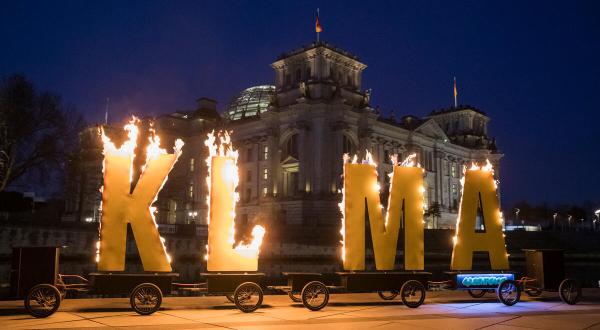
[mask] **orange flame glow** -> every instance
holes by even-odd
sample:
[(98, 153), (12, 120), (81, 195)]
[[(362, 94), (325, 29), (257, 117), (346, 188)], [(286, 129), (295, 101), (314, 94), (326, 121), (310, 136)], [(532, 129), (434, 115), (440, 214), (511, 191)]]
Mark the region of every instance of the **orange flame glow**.
[[(210, 199), (211, 193), (211, 169), (213, 157), (226, 157), (231, 158), (235, 161), (226, 165), (225, 172), (228, 177), (234, 183), (234, 192), (231, 197), (233, 201), (234, 209), (231, 216), (235, 219), (235, 206), (239, 200), (239, 193), (235, 191), (238, 187), (239, 179), (237, 164), (239, 153), (233, 147), (230, 133), (226, 131), (216, 133), (213, 131), (208, 134), (204, 144), (209, 148), (209, 155), (206, 160), (208, 171), (208, 175), (206, 179), (208, 189), (207, 200), (207, 223), (210, 223), (210, 211), (211, 203)], [(252, 232), (252, 241), (248, 244), (239, 243), (233, 248), (241, 254), (250, 256), (259, 254), (260, 247), (262, 243), (265, 232), (265, 228), (259, 225), (254, 225)], [(228, 240), (232, 245), (235, 244), (235, 220), (234, 221), (230, 230)], [(206, 250), (205, 261), (209, 258), (208, 244)]]
[[(133, 164), (139, 131), (138, 125), (140, 121), (137, 117), (132, 116), (131, 120), (123, 127), (127, 133), (127, 139), (118, 149), (106, 134), (102, 125), (99, 129), (103, 145), (103, 154), (114, 154), (124, 156), (130, 156), (130, 183), (133, 182)], [(146, 151), (146, 160), (141, 169), (141, 176), (145, 171), (146, 167), (150, 160), (167, 153), (166, 149), (160, 148), (160, 138), (156, 133), (151, 123), (149, 142)], [(180, 138), (175, 141), (174, 152), (178, 158), (181, 154), (184, 143)], [(101, 240), (99, 239), (96, 244), (96, 262), (100, 261), (100, 250)], [(150, 213), (155, 226), (158, 228), (155, 217), (156, 207), (150, 206)], [(171, 262), (171, 256), (166, 252), (165, 239), (160, 237), (161, 242), (166, 255), (169, 262)], [(103, 160), (103, 176), (105, 169), (105, 160)], [(159, 195), (157, 195), (151, 205), (155, 202)], [(102, 194), (103, 187), (99, 188)], [(166, 183), (166, 177), (162, 184)], [(100, 209), (103, 207), (100, 204)]]

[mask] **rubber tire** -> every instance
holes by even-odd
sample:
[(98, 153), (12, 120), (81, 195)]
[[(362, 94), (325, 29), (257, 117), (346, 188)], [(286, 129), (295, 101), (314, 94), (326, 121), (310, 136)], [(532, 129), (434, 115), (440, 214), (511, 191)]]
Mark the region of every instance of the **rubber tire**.
[[(496, 290), (496, 293), (498, 300), (507, 306), (512, 306), (516, 304), (516, 303), (520, 301), (521, 292), (521, 288), (520, 286), (516, 281), (512, 280), (505, 280), (499, 284)], [(516, 291), (516, 297), (513, 301), (509, 301), (505, 300), (503, 296), (501, 294), (502, 288), (509, 285), (513, 285)]]
[[(24, 299), (24, 305), (27, 312), (32, 316), (38, 318), (45, 318), (55, 313), (58, 309), (60, 305), (61, 301), (61, 294), (59, 290), (55, 286), (48, 284), (38, 284), (31, 288), (28, 292)], [(31, 306), (32, 294), (36, 291), (43, 288), (50, 290), (55, 297), (56, 304), (48, 311), (42, 313), (34, 311)]]
[[(404, 305), (410, 308), (416, 308), (422, 305), (425, 299), (426, 293), (426, 291), (424, 285), (419, 281), (413, 280), (409, 280), (403, 284), (401, 288), (400, 293), (401, 298)], [(404, 291), (407, 291), (410, 287), (411, 286), (415, 286), (420, 292), (421, 290), (421, 297), (419, 301), (415, 303), (407, 301), (405, 295), (409, 293)]]
[[(562, 301), (567, 304), (571, 305), (575, 305), (580, 299), (582, 295), (582, 291), (581, 287), (578, 282), (572, 279), (567, 278), (562, 281), (559, 286), (559, 295)], [(574, 286), (576, 291), (575, 291), (577, 295), (574, 297), (568, 297), (564, 296), (563, 289), (565, 289), (567, 285), (572, 285)]]
[[(313, 281), (306, 284), (302, 290), (301, 296), (303, 305), (308, 309), (312, 311), (316, 311), (320, 310), (325, 307), (328, 303), (329, 299), (329, 292), (325, 284), (319, 281)], [(311, 305), (308, 300), (309, 290), (314, 287), (319, 287), (324, 295), (324, 300), (321, 304), (317, 305)]]
[[(154, 313), (159, 310), (162, 303), (162, 299), (163, 297), (162, 292), (159, 287), (152, 283), (141, 283), (132, 290), (130, 294), (130, 304), (132, 309), (137, 313), (141, 315), (150, 315)], [(154, 290), (157, 296), (157, 301), (156, 305), (149, 310), (140, 310), (137, 306), (135, 302), (135, 294), (140, 290), (144, 288)]]
[[(237, 287), (234, 292), (233, 296), (236, 307), (243, 312), (246, 313), (254, 312), (256, 310), (262, 305), (263, 297), (263, 291), (261, 287), (257, 284), (253, 282), (244, 282)], [(251, 287), (257, 291), (259, 296), (258, 301), (255, 305), (251, 306), (245, 306), (241, 304), (240, 299), (241, 290), (247, 287)]]
[(391, 294), (387, 295), (384, 293), (388, 291), (379, 291), (377, 292), (380, 298), (387, 301), (390, 301), (394, 299), (398, 296), (399, 293), (396, 291), (390, 291), (390, 293)]
[[(473, 290), (469, 289), (468, 292), (471, 297), (476, 298), (481, 298), (486, 294), (486, 290)], [(480, 291), (479, 293), (474, 293), (477, 292)]]
[(293, 302), (298, 303), (302, 302), (301, 294), (300, 293), (300, 297), (293, 295), (295, 294), (291, 291), (289, 291), (288, 294), (289, 297)]
[(234, 295), (232, 294), (226, 294), (225, 296), (228, 301), (232, 303), (235, 303), (234, 299)]

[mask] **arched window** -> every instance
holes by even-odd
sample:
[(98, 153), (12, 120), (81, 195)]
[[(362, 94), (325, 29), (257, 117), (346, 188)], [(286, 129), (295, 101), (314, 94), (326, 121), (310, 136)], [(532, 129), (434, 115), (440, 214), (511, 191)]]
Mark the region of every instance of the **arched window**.
[(298, 149), (298, 134), (294, 134), (287, 140), (285, 146), (284, 151), (282, 155), (282, 159), (286, 159), (288, 157), (292, 157), (297, 159), (299, 158)]
[(300, 82), (301, 80), (301, 71), (302, 70), (298, 69), (296, 71), (296, 82)]
[(345, 135), (343, 135), (342, 148), (343, 155), (344, 154), (348, 154), (352, 155), (355, 153), (354, 146), (351, 140)]

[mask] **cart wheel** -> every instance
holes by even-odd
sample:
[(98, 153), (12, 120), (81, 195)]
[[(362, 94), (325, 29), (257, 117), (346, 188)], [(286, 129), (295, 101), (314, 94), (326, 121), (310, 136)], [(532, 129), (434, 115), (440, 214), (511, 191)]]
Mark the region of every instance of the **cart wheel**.
[(300, 295), (296, 292), (289, 291), (288, 294), (289, 298), (294, 302), (297, 303), (302, 302), (301, 293)]
[(486, 292), (486, 290), (482, 290), (472, 289), (474, 290), (469, 289), (468, 292), (471, 297), (476, 298), (480, 298), (484, 296)]
[(496, 289), (497, 297), (502, 303), (508, 306), (511, 306), (515, 304), (520, 300), (521, 290), (519, 286), (516, 281), (512, 280), (506, 280), (502, 282)]
[(246, 282), (239, 285), (234, 292), (233, 296), (236, 307), (242, 311), (246, 313), (253, 312), (261, 306), (263, 299), (263, 292), (260, 286), (253, 282)]
[(570, 305), (576, 304), (580, 299), (582, 294), (582, 290), (580, 285), (575, 280), (571, 279), (566, 279), (561, 282), (559, 289), (559, 295), (562, 301)]
[(379, 295), (381, 299), (386, 300), (392, 300), (396, 298), (398, 294), (398, 291), (388, 291), (390, 292), (384, 291), (378, 291), (378, 295)]
[(59, 308), (61, 301), (61, 295), (59, 291), (55, 286), (48, 284), (38, 284), (29, 290), (29, 291), (25, 298), (24, 302), (25, 308), (29, 314), (37, 318), (44, 318), (50, 316)]
[(423, 304), (425, 297), (425, 289), (424, 285), (420, 282), (415, 280), (409, 280), (402, 285), (400, 292), (401, 298), (403, 303), (408, 307), (412, 308), (416, 308)]
[(235, 303), (234, 299), (234, 295), (232, 294), (226, 294), (225, 296), (228, 301), (232, 303)]
[(130, 298), (130, 302), (132, 309), (136, 312), (141, 315), (148, 315), (152, 314), (157, 311), (160, 307), (162, 302), (162, 293), (159, 287), (154, 284), (150, 283), (142, 283), (135, 287), (131, 292)]
[(301, 296), (303, 305), (308, 309), (312, 311), (317, 311), (323, 308), (328, 304), (329, 296), (329, 292), (325, 284), (319, 281), (312, 281), (305, 285), (302, 291)]
[(541, 289), (537, 288), (528, 288), (524, 289), (524, 291), (528, 296), (533, 297), (539, 297), (542, 293), (543, 292)]

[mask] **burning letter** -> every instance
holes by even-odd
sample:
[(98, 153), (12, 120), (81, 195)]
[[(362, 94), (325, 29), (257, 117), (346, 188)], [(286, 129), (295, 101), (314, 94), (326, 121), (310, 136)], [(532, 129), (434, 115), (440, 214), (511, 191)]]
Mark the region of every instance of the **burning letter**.
[(177, 139), (174, 154), (168, 154), (165, 150), (160, 148), (160, 141), (158, 136), (151, 136), (149, 145), (147, 149), (147, 159), (138, 182), (133, 191), (130, 191), (133, 172), (133, 162), (138, 132), (135, 119), (124, 127), (128, 132), (128, 140), (118, 150), (102, 130), (102, 137), (104, 144), (104, 185), (102, 191), (102, 218), (100, 235), (101, 240), (98, 244), (99, 253), (97, 257), (99, 271), (125, 271), (125, 261), (127, 223), (131, 225), (143, 266), (145, 271), (168, 272), (172, 271), (169, 258), (158, 232), (151, 206), (181, 152), (182, 141)]
[(258, 225), (252, 229), (253, 241), (248, 245), (239, 244), (234, 247), (235, 228), (234, 224), (235, 214), (235, 205), (239, 198), (236, 189), (239, 181), (237, 165), (238, 152), (233, 149), (229, 134), (225, 132), (219, 135), (219, 145), (217, 145), (214, 133), (209, 134), (205, 144), (209, 149), (209, 156), (207, 160), (209, 175), (207, 182), (209, 190), (208, 203), (209, 210), (208, 214), (209, 228), (207, 259), (207, 271), (258, 271), (258, 262), (259, 250), (265, 231), (263, 227)]
[(343, 254), (344, 270), (365, 270), (365, 214), (368, 213), (375, 259), (376, 270), (393, 270), (395, 265), (396, 249), (400, 227), (404, 228), (405, 238), (404, 257), (404, 270), (424, 270), (423, 215), (423, 171), (420, 167), (414, 166), (414, 155), (398, 166), (394, 160), (394, 169), (391, 178), (390, 192), (387, 212), (384, 221), (379, 196), (379, 188), (376, 165), (367, 151), (367, 159), (360, 165), (356, 161), (344, 163), (344, 198), (340, 206), (343, 216), (342, 234), (344, 238)]
[[(486, 166), (481, 167), (474, 165), (466, 171), (463, 180), (463, 191), (456, 228), (456, 235), (454, 239), (454, 246), (451, 263), (451, 270), (472, 270), (472, 264), (473, 252), (488, 252), (492, 270), (509, 270), (508, 256), (502, 231), (502, 222), (497, 194), (496, 182), (494, 181), (492, 165), (488, 161)], [(479, 215), (480, 219), (480, 226), (476, 229), (476, 219)]]

